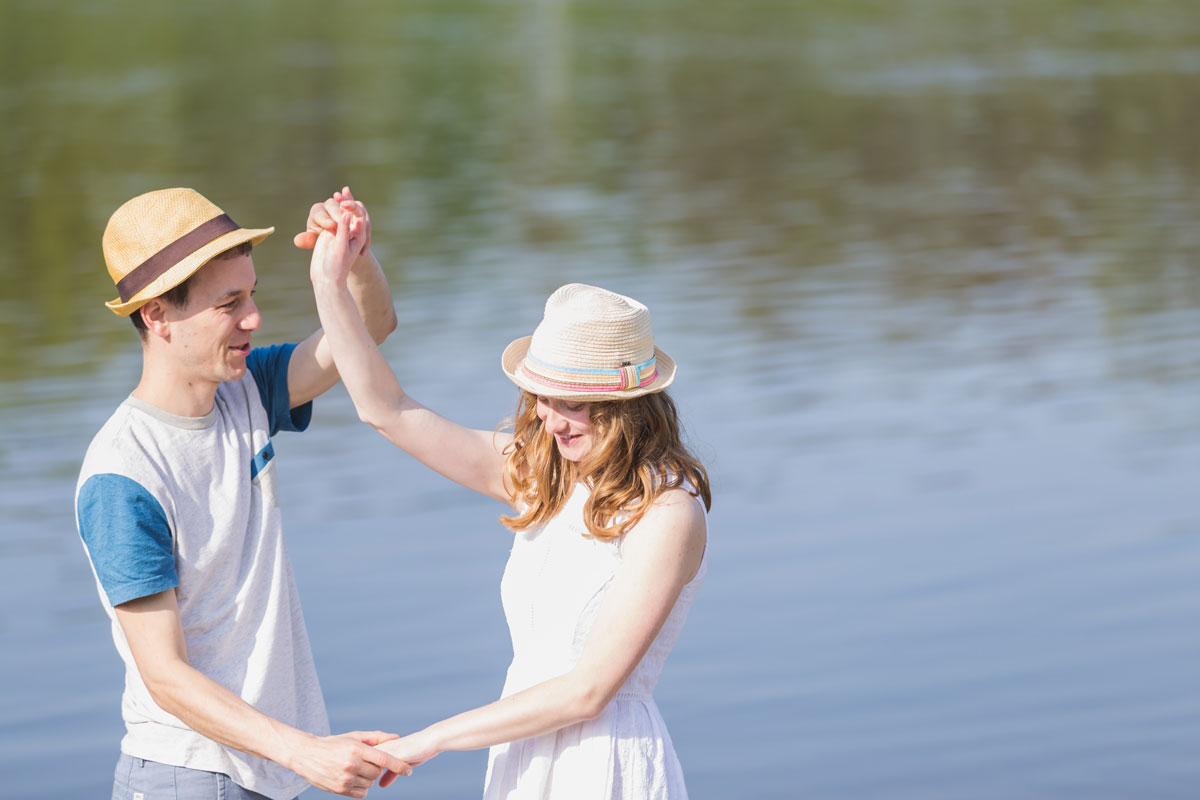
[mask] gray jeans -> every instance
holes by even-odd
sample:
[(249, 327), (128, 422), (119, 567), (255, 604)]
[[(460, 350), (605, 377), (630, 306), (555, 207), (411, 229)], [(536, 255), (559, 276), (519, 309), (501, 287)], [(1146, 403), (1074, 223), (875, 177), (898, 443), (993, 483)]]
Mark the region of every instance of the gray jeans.
[(172, 766), (130, 756), (122, 753), (115, 770), (112, 800), (269, 800), (264, 795), (248, 790), (236, 784), (227, 775), (182, 767)]

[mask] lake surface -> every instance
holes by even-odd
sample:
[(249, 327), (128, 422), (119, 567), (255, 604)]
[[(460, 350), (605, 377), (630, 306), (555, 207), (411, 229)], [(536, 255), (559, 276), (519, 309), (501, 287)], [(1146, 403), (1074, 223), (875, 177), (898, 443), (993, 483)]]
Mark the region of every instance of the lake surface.
[[(89, 438), (138, 380), (136, 335), (102, 306), (114, 293), (98, 245), (107, 216), (129, 196), (164, 186), (194, 185), (246, 226), (279, 228), (255, 253), (264, 343), (300, 339), (316, 325), (305, 256), (289, 244), (311, 204), (347, 182), (368, 203), (401, 323), (383, 350), (411, 394), (449, 417), (487, 429), (512, 412), (516, 391), (498, 369), (502, 347), (532, 330), (552, 289), (578, 279), (637, 297), (651, 307), (658, 344), (681, 365), (672, 393), (713, 480), (708, 577), (657, 693), (695, 798), (1194, 798), (1200, 776), (1200, 148), (1200, 7), (1185, 2), (637, 3), (237, 3), (181, 9), (122, 1), (90, 7), (60, 1), (9, 3), (0, 27), (0, 237), (0, 770), (6, 798), (107, 797), (119, 743), (122, 672), (74, 526), (71, 496)], [(411, 729), (497, 697), (511, 652), (497, 593), (510, 536), (495, 520), (503, 509), (428, 472), (360, 424), (340, 387), (318, 402), (310, 432), (276, 438), (289, 544), (334, 728)], [(484, 752), (443, 754), (389, 794), (444, 799), (479, 794)]]

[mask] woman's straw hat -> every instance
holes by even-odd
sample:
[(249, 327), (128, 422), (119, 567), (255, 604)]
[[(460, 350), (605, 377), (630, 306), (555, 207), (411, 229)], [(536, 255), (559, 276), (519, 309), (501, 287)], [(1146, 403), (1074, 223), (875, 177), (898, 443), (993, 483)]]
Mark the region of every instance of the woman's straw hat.
[(111, 217), (103, 235), (103, 250), (109, 273), (118, 289), (119, 297), (105, 304), (118, 316), (128, 316), (151, 299), (164, 293), (183, 282), (213, 257), (244, 242), (259, 243), (275, 229), (242, 229), (218, 207), (192, 189), (175, 188), (149, 192), (138, 196), (123, 204)]
[(663, 390), (673, 382), (676, 370), (675, 362), (654, 345), (649, 310), (638, 301), (597, 287), (581, 284), (568, 284), (555, 291), (546, 303), (543, 319), (532, 335), (514, 340), (502, 354), (502, 368), (509, 378), (521, 388), (538, 395), (581, 401), (609, 399), (627, 399)]

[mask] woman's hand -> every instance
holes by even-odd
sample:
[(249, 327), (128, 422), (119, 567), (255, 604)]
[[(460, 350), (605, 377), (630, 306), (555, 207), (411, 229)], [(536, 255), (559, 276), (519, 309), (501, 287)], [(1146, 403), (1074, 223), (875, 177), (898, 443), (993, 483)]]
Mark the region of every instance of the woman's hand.
[[(420, 765), (438, 755), (440, 751), (436, 747), (427, 731), (423, 730), (407, 736), (378, 744), (376, 748), (384, 751), (413, 767)], [(390, 785), (399, 774), (392, 772), (386, 772), (380, 779), (379, 786), (384, 787)]]
[(364, 255), (371, 247), (371, 227), (370, 218), (365, 206), (354, 198), (348, 186), (339, 191), (335, 191), (330, 199), (312, 206), (306, 225), (306, 230), (294, 236), (294, 244), (301, 249), (313, 249), (322, 231), (335, 232), (338, 219), (343, 211), (349, 211), (358, 218), (364, 226), (365, 235), (355, 256)]
[(322, 284), (343, 285), (361, 249), (366, 236), (365, 224), (362, 219), (345, 209), (336, 220), (336, 234), (324, 229), (319, 235), (314, 246), (310, 269), (310, 278), (315, 285)]

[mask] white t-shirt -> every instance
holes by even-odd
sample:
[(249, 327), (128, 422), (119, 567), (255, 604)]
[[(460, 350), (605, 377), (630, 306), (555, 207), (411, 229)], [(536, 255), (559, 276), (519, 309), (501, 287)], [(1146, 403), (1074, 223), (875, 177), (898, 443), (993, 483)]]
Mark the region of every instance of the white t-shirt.
[(291, 568), (283, 539), (271, 435), (280, 430), (304, 431), (311, 418), (311, 403), (289, 410), (286, 370), (294, 344), (254, 349), (247, 358), (248, 372), (241, 380), (220, 384), (211, 413), (199, 418), (178, 417), (132, 397), (126, 399), (93, 439), (82, 466), (76, 494), (77, 522), (127, 675), (121, 708), (127, 731), (120, 747), (125, 754), (166, 764), (223, 773), (243, 787), (277, 800), (294, 797), (309, 786), (302, 778), (275, 763), (217, 744), (158, 707), (145, 687), (112, 606), (174, 587), (190, 664), (268, 716), (317, 735), (328, 735), (329, 725)]

